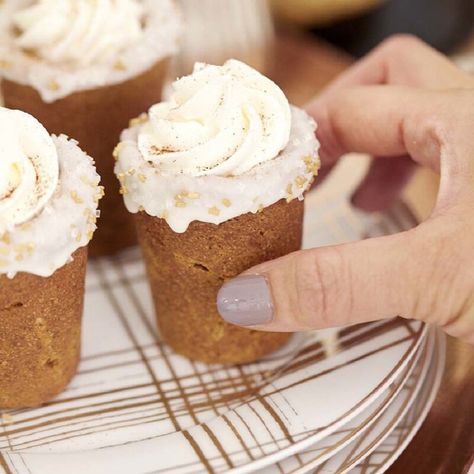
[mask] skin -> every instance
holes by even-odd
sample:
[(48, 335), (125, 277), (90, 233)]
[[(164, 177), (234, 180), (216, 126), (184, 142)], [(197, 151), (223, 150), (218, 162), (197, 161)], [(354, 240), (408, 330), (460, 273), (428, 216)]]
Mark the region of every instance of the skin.
[(375, 156), (372, 167), (353, 197), (353, 204), (368, 211), (377, 210), (392, 204), (411, 175), (416, 164), (429, 167), (440, 174), (440, 188), (435, 208), (429, 219), (410, 231), (348, 244), (304, 250), (250, 269), (247, 273), (263, 275), (269, 284), (273, 305), (273, 318), (271, 322), (252, 329), (275, 331), (297, 331), (353, 324), (399, 315), (428, 322), (442, 327), (447, 333), (474, 344), (474, 78), (462, 72), (446, 58), (417, 39), (409, 36), (397, 36), (386, 41), (332, 83), (324, 92), (308, 105), (307, 110), (318, 122), (318, 137), (322, 145), (321, 158), (327, 171), (345, 152), (362, 152)]

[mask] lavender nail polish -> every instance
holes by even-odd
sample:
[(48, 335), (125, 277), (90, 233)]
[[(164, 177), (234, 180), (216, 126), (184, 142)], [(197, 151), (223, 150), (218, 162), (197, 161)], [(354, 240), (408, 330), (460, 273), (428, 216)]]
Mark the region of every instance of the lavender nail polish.
[(264, 324), (270, 322), (273, 316), (273, 310), (270, 290), (267, 281), (263, 276), (257, 275), (244, 275), (231, 280), (223, 285), (218, 294), (217, 299), (217, 307), (219, 312), (223, 319), (230, 323), (241, 326), (250, 326)]

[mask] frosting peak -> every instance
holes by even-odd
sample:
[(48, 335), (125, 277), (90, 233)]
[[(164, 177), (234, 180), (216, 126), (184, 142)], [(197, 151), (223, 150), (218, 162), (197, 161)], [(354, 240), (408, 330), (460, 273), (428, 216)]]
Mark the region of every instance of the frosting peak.
[(57, 152), (52, 139), (44, 127), (33, 117), (23, 112), (0, 107), (0, 235), (17, 225), (24, 223), (40, 212), (55, 192), (58, 182), (59, 169)]
[(21, 32), (16, 43), (21, 47), (32, 51), (41, 58), (54, 63), (64, 63), (71, 62), (75, 64), (86, 65), (103, 62), (113, 57), (128, 45), (137, 41), (142, 37), (143, 31), (142, 25), (143, 7), (137, 0), (37, 0), (34, 4), (17, 12), (14, 16), (14, 22)]
[(173, 85), (173, 93), (170, 100), (153, 106), (149, 112), (149, 121), (143, 125), (138, 137), (138, 147), (145, 159), (164, 175), (183, 174), (194, 176), (210, 175), (227, 176), (241, 175), (260, 164), (275, 158), (288, 144), (291, 126), (291, 113), (289, 104), (284, 94), (276, 84), (252, 68), (236, 60), (229, 60), (222, 67), (197, 63), (192, 74), (176, 81)]

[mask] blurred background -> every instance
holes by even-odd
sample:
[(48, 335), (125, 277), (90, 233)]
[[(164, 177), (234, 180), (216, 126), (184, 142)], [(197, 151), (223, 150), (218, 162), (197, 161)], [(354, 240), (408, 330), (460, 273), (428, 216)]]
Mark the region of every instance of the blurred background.
[(210, 63), (222, 63), (227, 57), (235, 57), (243, 60), (262, 70), (272, 67), (271, 60), (275, 58), (271, 50), (275, 45), (274, 39), (289, 32), (298, 33), (316, 41), (324, 41), (354, 57), (362, 56), (385, 38), (396, 33), (410, 33), (416, 35), (438, 49), (448, 54), (474, 53), (474, 0), (218, 0), (180, 0), (187, 26), (181, 55), (176, 59), (174, 71), (178, 75), (189, 73), (196, 58)]
[[(452, 57), (463, 67), (474, 72), (474, 0), (177, 0), (181, 5), (186, 26), (180, 54), (174, 60), (170, 80), (191, 72), (195, 60), (219, 64), (231, 57), (243, 60), (268, 75), (281, 86), (291, 102), (300, 107), (317, 94), (336, 76), (388, 36), (398, 33), (409, 33), (415, 35)], [(438, 177), (429, 170), (419, 169), (407, 187), (404, 197), (418, 218), (423, 219), (429, 215), (435, 202), (438, 186)], [(351, 157), (341, 161), (337, 168), (318, 190), (319, 194), (336, 189), (345, 189), (349, 195), (365, 172), (370, 161), (368, 156)]]

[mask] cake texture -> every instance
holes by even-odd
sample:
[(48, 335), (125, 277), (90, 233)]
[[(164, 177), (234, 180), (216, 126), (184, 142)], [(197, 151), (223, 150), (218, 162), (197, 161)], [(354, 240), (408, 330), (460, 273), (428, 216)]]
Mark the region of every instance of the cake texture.
[(175, 233), (163, 219), (152, 217), (143, 212), (136, 214), (137, 229), (151, 287), (161, 336), (175, 351), (190, 358), (211, 363), (243, 363), (253, 361), (281, 347), (289, 339), (289, 334), (254, 331), (227, 324), (218, 314), (215, 301), (218, 291), (225, 281), (262, 262), (277, 258), (299, 249), (301, 245), (304, 202), (296, 199), (288, 203), (281, 200), (257, 213), (249, 213), (236, 217), (218, 225), (196, 221), (192, 222), (185, 233)]
[(216, 304), (217, 292), (226, 281), (255, 265), (300, 249), (303, 223), (304, 193), (310, 186), (319, 168), (314, 122), (301, 110), (290, 106), (282, 91), (271, 81), (239, 61), (231, 60), (221, 66), (196, 65), (194, 73), (175, 82), (170, 101), (153, 106), (148, 113), (123, 133), (115, 154), (118, 160), (115, 168), (127, 209), (135, 215), (139, 239), (144, 256), (162, 338), (177, 352), (192, 359), (213, 363), (243, 363), (253, 361), (281, 347), (288, 340), (289, 334), (260, 332), (230, 325), (220, 318)]
[(18, 273), (12, 280), (5, 275), (0, 275), (0, 408), (15, 408), (34, 407), (44, 403), (63, 391), (75, 373), (80, 354), (81, 321), (83, 306), (84, 283), (87, 255), (87, 247), (82, 247), (73, 254), (72, 261), (47, 278), (27, 273)]
[[(100, 226), (88, 254), (93, 257), (115, 253), (137, 242), (132, 220), (124, 208), (113, 169), (112, 152), (123, 129), (128, 126), (130, 117), (136, 116), (160, 100), (170, 55), (175, 51), (180, 18), (172, 2), (167, 0), (151, 1), (122, 0), (115, 4), (129, 6), (116, 14), (116, 21), (107, 22), (106, 12), (99, 9), (109, 0), (94, 3), (85, 2), (86, 7), (102, 21), (104, 30), (96, 37), (92, 35), (93, 24), (76, 36), (74, 45), (67, 35), (68, 27), (84, 24), (67, 9), (65, 16), (69, 19), (64, 32), (58, 27), (56, 43), (41, 41), (36, 49), (28, 33), (35, 28), (44, 30), (48, 29), (47, 15), (70, 4), (72, 0), (45, 0), (37, 2), (38, 16), (33, 23), (30, 12), (27, 16), (28, 22), (23, 18), (21, 7), (32, 3), (19, 0), (7, 0), (0, 10), (5, 9), (5, 16), (0, 22), (0, 36), (10, 48), (0, 47), (0, 73), (4, 78), (1, 86), (6, 107), (23, 110), (38, 118), (51, 134), (63, 133), (78, 140), (82, 148), (93, 157), (107, 192), (101, 206)], [(125, 20), (126, 14), (135, 12), (133, 5), (141, 6), (136, 11), (138, 26), (130, 28), (133, 18)], [(12, 23), (24, 28), (22, 36), (11, 34)], [(121, 49), (109, 51), (109, 43), (122, 45)], [(120, 34), (111, 28), (120, 24), (125, 22)], [(56, 10), (48, 8), (49, 3), (58, 3)], [(90, 38), (96, 39), (89, 46)], [(114, 19), (111, 9), (108, 14)], [(6, 22), (10, 18), (10, 29)], [(129, 39), (129, 43), (119, 39)]]
[(20, 408), (40, 405), (62, 391), (75, 372), (79, 357), (81, 320), (84, 294), (84, 283), (87, 255), (87, 246), (96, 228), (98, 202), (103, 193), (92, 159), (79, 148), (76, 142), (64, 136), (50, 136), (38, 121), (24, 112), (0, 108), (0, 207), (0, 408)]

